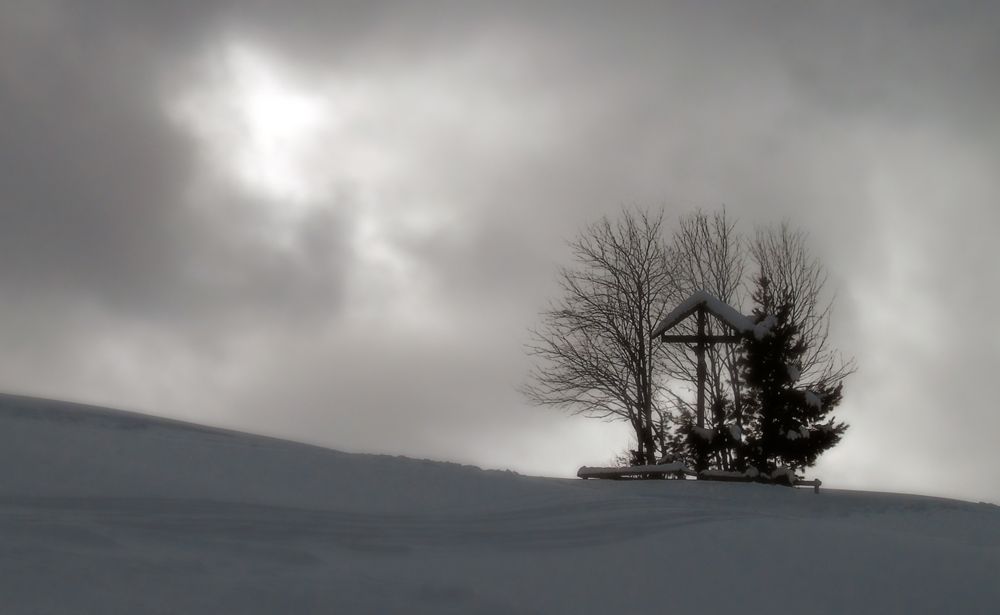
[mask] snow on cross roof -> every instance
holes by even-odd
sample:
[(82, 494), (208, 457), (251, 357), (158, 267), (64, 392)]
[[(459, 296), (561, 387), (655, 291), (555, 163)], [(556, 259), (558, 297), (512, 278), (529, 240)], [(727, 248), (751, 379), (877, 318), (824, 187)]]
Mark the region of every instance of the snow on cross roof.
[(680, 304), (663, 319), (652, 332), (652, 337), (658, 337), (682, 321), (696, 311), (699, 307), (703, 306), (712, 314), (725, 324), (741, 333), (753, 330), (755, 326), (752, 320), (740, 313), (732, 307), (703, 290), (699, 290)]

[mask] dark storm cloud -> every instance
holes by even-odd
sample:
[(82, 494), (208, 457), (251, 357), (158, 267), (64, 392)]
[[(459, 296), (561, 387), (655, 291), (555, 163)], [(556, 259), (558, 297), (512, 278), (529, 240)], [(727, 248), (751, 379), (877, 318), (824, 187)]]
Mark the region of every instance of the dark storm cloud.
[(161, 276), (170, 251), (167, 241), (174, 211), (171, 201), (186, 174), (189, 157), (181, 140), (158, 118), (147, 75), (151, 65), (147, 50), (109, 32), (83, 38), (74, 23), (65, 24), (60, 13), (48, 14), (42, 9), (23, 9), (43, 13), (25, 27), (17, 17), (5, 16), (3, 44), (2, 129), (2, 159), (0, 183), (3, 275), (6, 280), (26, 284), (50, 284), (96, 288), (113, 295), (127, 293), (145, 278)]
[[(977, 384), (1000, 362), (995, 233), (1000, 226), (995, 168), (1000, 156), (999, 6), (991, 2), (771, 2), (605, 3), (345, 2), (108, 2), (11, 2), (0, 7), (0, 294), (3, 386), (214, 420), (357, 450), (448, 456), (470, 461), (519, 457), (534, 437), (559, 430), (563, 417), (523, 408), (512, 391), (526, 368), (518, 341), (553, 291), (552, 272), (568, 258), (563, 242), (589, 221), (624, 204), (666, 205), (672, 214), (725, 203), (746, 228), (786, 218), (808, 230), (839, 291), (837, 342), (865, 363), (844, 405), (859, 447), (823, 470), (849, 481), (898, 456), (919, 467), (934, 429), (948, 440), (934, 454), (973, 463), (986, 442), (962, 446), (966, 424), (1000, 428)], [(293, 222), (280, 222), (281, 198), (219, 180), (203, 139), (170, 116), (178, 95), (211, 86), (233, 42), (258, 50), (310, 89), (361, 97), (359, 129), (322, 137), (343, 155), (317, 164), (337, 187), (312, 200)], [(397, 166), (351, 176), (352, 147), (369, 143)], [(913, 445), (878, 452), (877, 433), (903, 428)], [(980, 323), (975, 337), (915, 316)], [(544, 463), (570, 456), (575, 445), (568, 432)], [(955, 421), (941, 413), (955, 389), (963, 391)], [(382, 297), (376, 273), (407, 292)], [(372, 220), (381, 224), (373, 240), (358, 243)], [(909, 413), (891, 398), (906, 394)]]

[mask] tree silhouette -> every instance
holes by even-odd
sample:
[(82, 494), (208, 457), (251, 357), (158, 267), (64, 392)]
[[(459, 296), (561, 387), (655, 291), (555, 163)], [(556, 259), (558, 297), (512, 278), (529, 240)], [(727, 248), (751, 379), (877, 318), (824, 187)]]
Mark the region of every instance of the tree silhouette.
[(786, 302), (775, 304), (776, 299), (768, 279), (760, 276), (754, 297), (759, 306), (754, 317), (758, 330), (745, 336), (741, 360), (742, 402), (747, 427), (742, 447), (741, 463), (765, 473), (771, 473), (781, 466), (796, 470), (812, 466), (820, 454), (837, 444), (848, 426), (826, 417), (841, 401), (842, 381), (817, 380), (804, 386), (799, 385), (804, 360), (810, 356), (809, 338), (801, 334), (799, 328), (792, 320), (793, 304)]
[[(814, 464), (817, 456), (840, 440), (846, 425), (820, 422), (840, 400), (842, 380), (855, 369), (827, 346), (831, 303), (823, 301), (824, 269), (808, 252), (804, 234), (787, 225), (758, 227), (751, 240), (739, 234), (724, 210), (710, 215), (698, 210), (684, 217), (668, 236), (663, 215), (633, 210), (625, 210), (616, 220), (606, 217), (586, 228), (571, 244), (575, 266), (558, 270), (563, 296), (546, 309), (527, 349), (537, 360), (522, 391), (530, 401), (597, 418), (626, 420), (631, 426), (635, 446), (619, 458), (632, 465), (650, 464), (667, 457), (700, 468), (742, 471), (753, 465), (762, 471), (780, 466), (800, 468)], [(650, 337), (654, 328), (677, 304), (701, 289), (746, 314), (744, 302), (756, 304), (758, 324), (773, 319), (773, 333), (765, 339), (749, 338), (739, 345), (717, 344), (699, 350), (696, 344), (664, 344)], [(704, 356), (705, 427), (696, 425), (697, 352)], [(684, 321), (674, 330), (681, 338), (698, 333), (693, 322)], [(723, 332), (711, 321), (704, 332), (711, 336)]]
[(606, 217), (588, 228), (571, 244), (577, 267), (560, 269), (560, 280), (564, 296), (542, 315), (542, 327), (536, 330), (528, 349), (539, 361), (522, 393), (534, 403), (566, 408), (574, 412), (598, 418), (619, 418), (630, 422), (637, 446), (629, 455), (632, 465), (655, 463), (657, 453), (655, 400), (662, 395), (662, 383), (656, 376), (663, 371), (664, 349), (650, 338), (652, 328), (676, 300), (677, 292), (670, 252), (662, 242), (663, 213), (656, 215), (629, 209), (615, 222)]

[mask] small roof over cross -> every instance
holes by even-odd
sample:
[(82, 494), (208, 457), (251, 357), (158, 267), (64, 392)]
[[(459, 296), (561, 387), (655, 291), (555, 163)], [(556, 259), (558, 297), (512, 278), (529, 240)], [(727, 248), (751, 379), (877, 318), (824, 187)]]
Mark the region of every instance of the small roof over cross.
[(749, 331), (755, 328), (753, 321), (735, 309), (704, 290), (699, 290), (686, 300), (681, 303), (664, 318), (651, 333), (652, 337), (659, 337), (695, 312), (704, 309), (732, 329), (740, 333)]
[[(699, 290), (669, 313), (651, 332), (651, 336), (667, 343), (681, 343), (694, 344), (698, 361), (697, 368), (697, 427), (704, 428), (705, 418), (705, 388), (706, 370), (704, 353), (708, 346), (717, 343), (738, 343), (742, 334), (755, 330), (754, 321), (704, 290)], [(669, 335), (665, 333), (693, 314), (697, 314), (697, 333), (693, 335)], [(706, 331), (707, 314), (711, 314), (735, 333), (726, 335), (708, 335)]]

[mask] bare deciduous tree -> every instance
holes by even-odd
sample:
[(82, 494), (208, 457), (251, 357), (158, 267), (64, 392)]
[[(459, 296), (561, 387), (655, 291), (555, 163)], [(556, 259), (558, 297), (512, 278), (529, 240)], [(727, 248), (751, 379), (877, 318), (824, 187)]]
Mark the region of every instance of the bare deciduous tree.
[[(704, 290), (728, 304), (738, 307), (742, 304), (747, 258), (743, 238), (736, 230), (735, 223), (723, 209), (712, 214), (697, 210), (680, 219), (672, 236), (672, 252), (675, 256), (675, 266), (680, 295), (685, 298), (698, 290)], [(666, 347), (665, 371), (657, 375), (670, 381), (664, 388), (665, 396), (661, 404), (659, 427), (661, 450), (678, 453), (683, 446), (687, 430), (694, 424), (694, 391), (697, 384), (695, 351), (693, 346), (671, 345)], [(711, 411), (706, 418), (710, 427), (718, 429), (735, 415), (737, 424), (741, 425), (740, 396), (733, 393), (739, 389), (738, 347), (731, 345), (713, 345), (706, 350), (706, 403)], [(680, 323), (678, 334), (695, 334), (694, 321)], [(729, 460), (723, 452), (712, 464), (729, 470)], [(709, 336), (724, 333), (713, 320), (706, 323)]]
[[(806, 341), (807, 349), (800, 359), (799, 378), (804, 382), (833, 387), (840, 383), (855, 370), (853, 361), (843, 361), (840, 355), (828, 347), (828, 340), (833, 298), (824, 299), (823, 291), (827, 278), (826, 270), (819, 261), (812, 256), (807, 246), (806, 235), (800, 230), (792, 229), (787, 221), (777, 226), (759, 226), (748, 250), (757, 270), (752, 282), (754, 295), (767, 296), (769, 305), (755, 306), (773, 314), (779, 306), (789, 305), (788, 321), (797, 328), (797, 337)], [(767, 280), (768, 291), (762, 295), (761, 280)]]
[(626, 419), (634, 431), (636, 447), (631, 456), (633, 464), (654, 463), (656, 459), (654, 400), (661, 396), (659, 375), (664, 355), (661, 345), (650, 339), (652, 329), (678, 299), (678, 287), (673, 270), (673, 258), (662, 239), (663, 214), (628, 210), (616, 221), (606, 218), (588, 228), (571, 244), (577, 267), (561, 269), (559, 274), (564, 297), (543, 314), (542, 327), (536, 330), (528, 351), (540, 360), (523, 392), (531, 402), (565, 408), (592, 417)]

